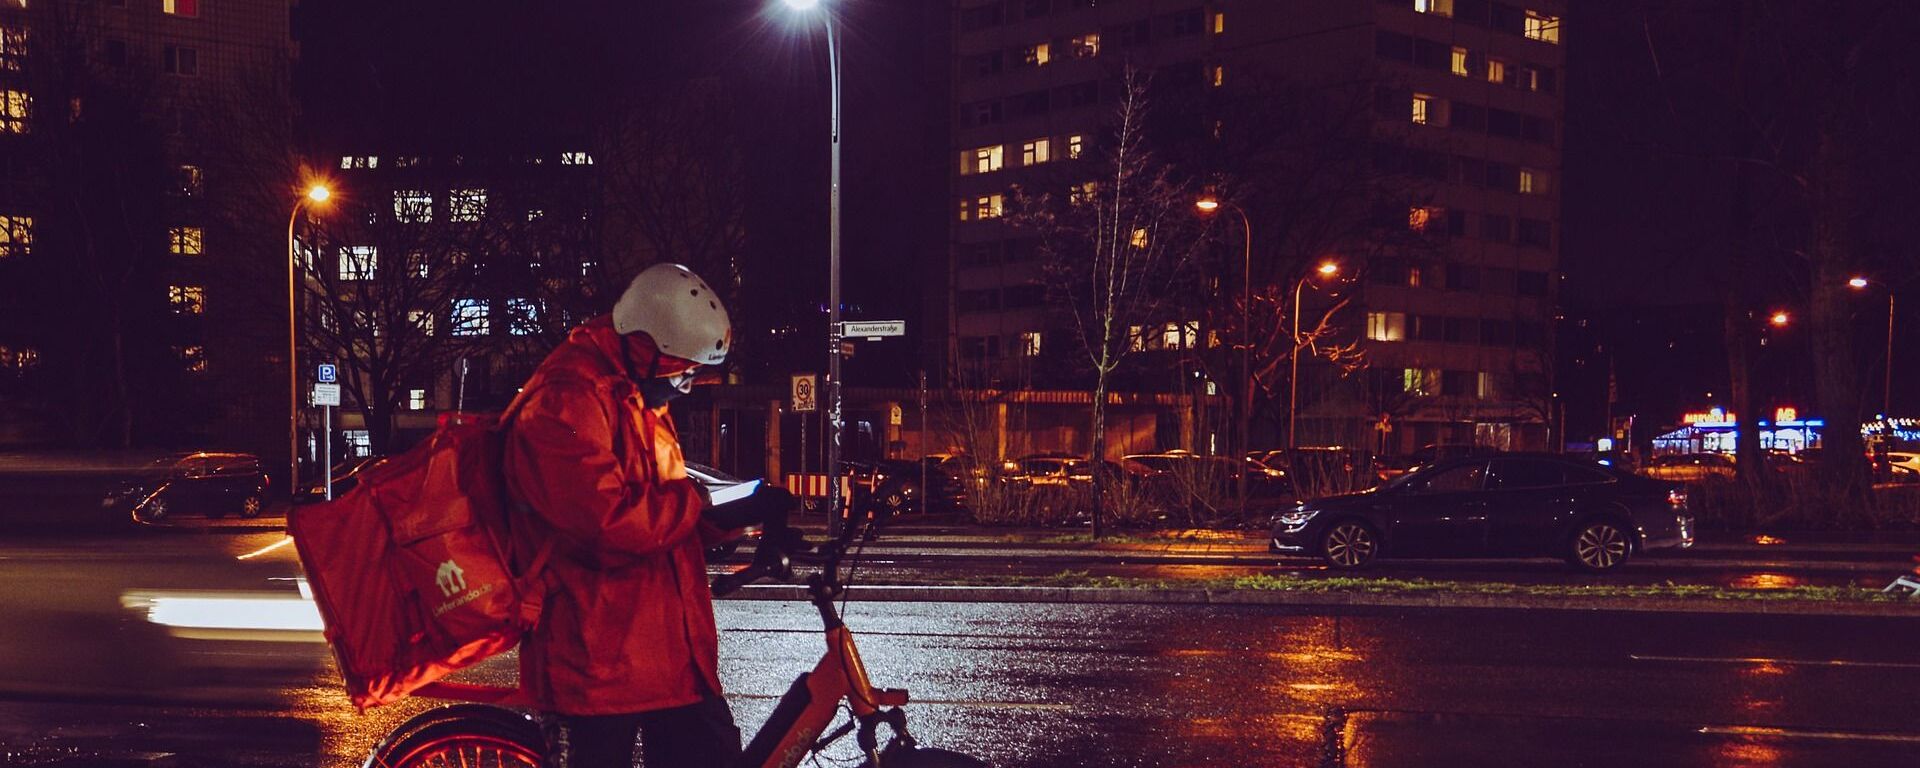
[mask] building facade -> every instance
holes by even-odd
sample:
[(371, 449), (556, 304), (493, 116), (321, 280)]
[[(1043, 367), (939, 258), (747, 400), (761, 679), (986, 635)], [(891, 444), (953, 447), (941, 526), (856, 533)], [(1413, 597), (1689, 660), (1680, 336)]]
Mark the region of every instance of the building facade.
[[(1338, 304), (1332, 331), (1301, 356), (1296, 427), (1299, 445), (1341, 445), (1398, 454), (1428, 444), (1473, 443), (1511, 449), (1546, 448), (1553, 407), (1552, 323), (1558, 263), (1563, 1), (1381, 0), (1376, 2), (1187, 0), (957, 0), (954, 20), (951, 245), (945, 265), (947, 362), (954, 370), (985, 369), (1002, 379), (1072, 345), (1047, 294), (1046, 261), (1033, 234), (1006, 222), (1019, 191), (1093, 175), (1100, 158), (1087, 155), (1109, 129), (1124, 67), (1152, 73), (1157, 87), (1206, 93), (1159, 100), (1203, 112), (1216, 144), (1225, 133), (1271, 131), (1231, 105), (1248, 94), (1298, 88), (1311, 93), (1364, 93), (1367, 112), (1349, 138), (1370, 146), (1351, 173), (1372, 175), (1405, 195), (1366, 198), (1361, 206), (1395, 200), (1408, 237), (1332, 239), (1292, 253), (1262, 233), (1297, 229), (1303, 213), (1246, 205), (1254, 245), (1247, 274), (1272, 276), (1282, 298), (1325, 259), (1339, 266), (1339, 284), (1313, 283), (1294, 312), (1311, 320)], [(1222, 395), (1237, 395), (1233, 372), (1189, 361), (1232, 348), (1231, 324), (1198, 320), (1139, 330), (1135, 367), (1168, 375), (1135, 377), (1139, 386), (1167, 389), (1211, 382)], [(1259, 403), (1250, 446), (1284, 445), (1291, 389), (1283, 377)], [(1270, 167), (1227, 157), (1211, 168), (1192, 168), (1198, 184), (1224, 169), (1242, 189), (1277, 188), (1289, 182), (1240, 169)], [(1239, 231), (1224, 238), (1234, 253), (1212, 262), (1215, 304), (1226, 303), (1240, 283)], [(1324, 345), (1346, 345), (1356, 352), (1335, 363), (1316, 353)], [(1194, 444), (1219, 448), (1223, 442), (1196, 434)], [(1200, 153), (1164, 152), (1174, 161)]]

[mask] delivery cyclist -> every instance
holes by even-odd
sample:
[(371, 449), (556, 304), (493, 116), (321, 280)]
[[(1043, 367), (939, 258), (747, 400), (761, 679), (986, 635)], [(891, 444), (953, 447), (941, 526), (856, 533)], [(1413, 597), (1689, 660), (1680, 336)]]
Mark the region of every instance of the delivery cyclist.
[[(637, 734), (648, 768), (727, 765), (740, 751), (740, 738), (717, 677), (717, 638), (703, 552), (727, 533), (704, 515), (704, 494), (688, 475), (666, 404), (689, 389), (702, 368), (723, 362), (731, 344), (730, 320), (718, 294), (683, 265), (658, 264), (636, 275), (611, 312), (573, 329), (525, 384), (526, 397), (508, 431), (505, 461), (508, 488), (516, 504), (515, 551), (533, 552), (553, 540), (553, 555), (543, 574), (548, 593), (542, 618), (520, 648), (521, 683), (542, 712), (551, 766), (631, 766)], [(762, 492), (748, 501), (779, 504), (783, 491)]]

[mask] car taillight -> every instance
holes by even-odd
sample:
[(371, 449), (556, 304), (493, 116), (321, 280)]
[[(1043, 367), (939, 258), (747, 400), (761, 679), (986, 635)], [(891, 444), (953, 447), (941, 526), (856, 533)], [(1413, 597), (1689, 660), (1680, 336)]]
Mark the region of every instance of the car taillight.
[(1670, 505), (1676, 507), (1684, 507), (1687, 505), (1688, 495), (1684, 489), (1676, 488), (1670, 490), (1667, 496), (1667, 500)]

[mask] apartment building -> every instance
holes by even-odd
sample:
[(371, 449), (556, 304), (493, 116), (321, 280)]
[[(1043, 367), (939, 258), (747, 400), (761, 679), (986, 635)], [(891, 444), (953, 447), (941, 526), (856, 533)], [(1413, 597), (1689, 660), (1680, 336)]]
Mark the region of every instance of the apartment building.
[(279, 234), (287, 208), (253, 210), (252, 183), (232, 175), (238, 120), (280, 136), (293, 117), (287, 93), (297, 48), (290, 33), (292, 0), (106, 0), (84, 3), (0, 2), (0, 289), (0, 441), (89, 445), (172, 444), (265, 450), (285, 437), (284, 400), (258, 384), (284, 369), (284, 327), (259, 314), (273, 292), (250, 269), (284, 251)]
[[(1005, 221), (1012, 190), (1093, 160), (1082, 154), (1107, 129), (1123, 64), (1168, 75), (1163, 81), (1223, 92), (1275, 74), (1332, 88), (1363, 87), (1373, 101), (1367, 131), (1418, 200), (1407, 208), (1407, 227), (1429, 246), (1421, 248), (1341, 247), (1326, 255), (1342, 260), (1340, 293), (1308, 291), (1303, 305), (1309, 316), (1337, 295), (1355, 298), (1340, 325), (1365, 356), (1361, 371), (1303, 356), (1299, 378), (1298, 441), (1300, 445), (1344, 445), (1398, 453), (1433, 443), (1474, 443), (1513, 449), (1546, 447), (1553, 394), (1551, 333), (1558, 269), (1563, 0), (1205, 0), (957, 0), (954, 21), (951, 245), (946, 265), (948, 363), (1005, 372), (1059, 351), (1068, 342), (1049, 304), (1036, 240)], [(1140, 367), (1182, 371), (1182, 359), (1213, 347), (1215, 334), (1195, 322), (1142, 331)], [(1282, 444), (1284, 396), (1251, 431), (1254, 446)]]

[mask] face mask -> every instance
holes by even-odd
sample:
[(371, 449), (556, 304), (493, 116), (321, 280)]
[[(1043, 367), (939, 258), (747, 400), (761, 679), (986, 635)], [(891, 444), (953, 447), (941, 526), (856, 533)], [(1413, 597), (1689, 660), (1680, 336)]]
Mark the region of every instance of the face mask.
[(697, 375), (697, 369), (667, 377), (646, 379), (638, 384), (646, 403), (650, 406), (662, 406), (681, 396), (690, 392)]

